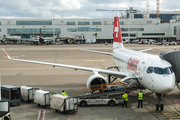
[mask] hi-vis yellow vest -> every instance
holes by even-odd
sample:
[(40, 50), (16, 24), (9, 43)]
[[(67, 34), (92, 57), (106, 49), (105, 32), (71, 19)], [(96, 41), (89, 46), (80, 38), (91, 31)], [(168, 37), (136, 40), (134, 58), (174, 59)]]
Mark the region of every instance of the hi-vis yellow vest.
[(68, 95), (64, 92), (63, 92), (60, 94), (66, 96)]
[(138, 93), (138, 100), (143, 100), (143, 93), (139, 92), (141, 93)]
[(128, 101), (128, 94), (126, 93), (124, 93), (122, 97), (124, 101)]

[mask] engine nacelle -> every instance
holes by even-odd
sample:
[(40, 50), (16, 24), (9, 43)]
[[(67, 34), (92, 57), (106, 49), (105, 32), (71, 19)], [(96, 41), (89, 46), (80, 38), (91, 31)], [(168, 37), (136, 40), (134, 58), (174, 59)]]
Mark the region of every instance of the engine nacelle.
[(180, 82), (178, 83), (176, 83), (178, 89), (180, 90)]
[(107, 78), (103, 77), (104, 76), (97, 74), (93, 74), (95, 75), (92, 75), (88, 78), (87, 83), (88, 84), (86, 84), (90, 92), (91, 91), (92, 91), (94, 86), (97, 85), (99, 85), (103, 84), (108, 83)]

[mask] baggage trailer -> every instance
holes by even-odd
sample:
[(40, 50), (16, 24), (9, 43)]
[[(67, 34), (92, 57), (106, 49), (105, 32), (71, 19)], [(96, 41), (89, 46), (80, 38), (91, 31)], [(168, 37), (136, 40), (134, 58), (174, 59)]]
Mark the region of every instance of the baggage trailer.
[(29, 101), (34, 101), (35, 91), (38, 90), (39, 90), (39, 88), (35, 88), (26, 86), (21, 86), (21, 99), (22, 101), (26, 101), (31, 102)]
[(8, 85), (1, 85), (1, 99), (5, 101), (9, 101), (10, 105), (18, 105), (19, 106), (20, 105), (21, 97), (20, 91), (20, 87), (16, 86)]
[(78, 99), (76, 98), (71, 97), (67, 96), (65, 96), (58, 94), (54, 94), (56, 95), (52, 95), (50, 102), (50, 108), (51, 108), (57, 112), (64, 112), (62, 113), (70, 112), (74, 113), (78, 111)]
[(34, 103), (38, 105), (39, 106), (44, 106), (46, 109), (46, 106), (50, 106), (50, 99), (53, 94), (56, 94), (48, 91), (40, 90), (36, 90), (35, 93)]

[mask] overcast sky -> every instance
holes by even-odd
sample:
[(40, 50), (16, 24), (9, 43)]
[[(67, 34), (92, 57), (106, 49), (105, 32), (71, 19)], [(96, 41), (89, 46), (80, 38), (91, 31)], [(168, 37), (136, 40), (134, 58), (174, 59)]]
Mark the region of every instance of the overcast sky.
[[(50, 19), (48, 18), (53, 18), (53, 12), (51, 11), (55, 11), (54, 14), (54, 18), (84, 18), (113, 18), (113, 14), (114, 15), (112, 11), (96, 11), (97, 8), (102, 9), (110, 9), (110, 10), (114, 9), (121, 10), (125, 10), (131, 6), (140, 11), (146, 11), (147, 9), (146, 4), (147, 6), (147, 0), (0, 0), (0, 18), (45, 18)], [(169, 10), (172, 11), (179, 10), (180, 12), (180, 4), (179, 0), (160, 0), (160, 9), (161, 11), (165, 11)], [(150, 11), (156, 9), (156, 0), (149, 0), (149, 2), (150, 8), (149, 6)], [(124, 15), (126, 13), (122, 11), (123, 12), (119, 12), (119, 13)]]

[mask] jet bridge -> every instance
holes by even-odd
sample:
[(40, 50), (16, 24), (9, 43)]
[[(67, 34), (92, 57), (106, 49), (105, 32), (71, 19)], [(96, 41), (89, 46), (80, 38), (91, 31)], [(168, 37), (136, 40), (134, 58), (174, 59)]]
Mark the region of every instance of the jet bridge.
[(172, 66), (173, 69), (175, 73), (176, 82), (179, 83), (180, 81), (180, 60), (179, 62), (180, 58), (180, 50), (169, 50), (171, 51), (166, 51), (162, 53), (160, 53), (159, 57), (160, 55), (160, 59), (161, 58), (164, 60), (168, 61)]

